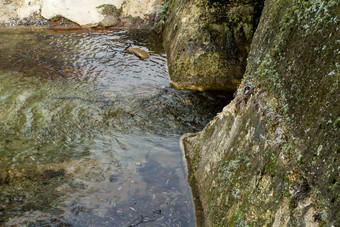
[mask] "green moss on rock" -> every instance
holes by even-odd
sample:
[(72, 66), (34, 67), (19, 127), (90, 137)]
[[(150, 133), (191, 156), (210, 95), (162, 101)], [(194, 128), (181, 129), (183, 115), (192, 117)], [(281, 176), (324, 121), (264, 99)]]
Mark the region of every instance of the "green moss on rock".
[(178, 88), (202, 90), (236, 90), (238, 84), (240, 83), (245, 70), (247, 56), (252, 37), (256, 27), (259, 15), (258, 12), (262, 10), (263, 1), (210, 1), (206, 0), (194, 1), (181, 1), (173, 0), (166, 4), (168, 11), (163, 16), (164, 20), (166, 19), (163, 35), (165, 48), (167, 53), (170, 76), (173, 85)]
[(116, 6), (109, 4), (104, 4), (99, 6), (96, 8), (101, 10), (101, 14), (103, 14), (105, 16), (119, 16), (121, 13), (122, 9), (117, 9)]
[(339, 144), (339, 114), (340, 110), (339, 89), (339, 37), (338, 32), (340, 4), (335, 1), (314, 0), (310, 1), (290, 0), (267, 0), (260, 23), (253, 39), (245, 76), (234, 101), (230, 104), (201, 132), (190, 137), (189, 142), (183, 137), (183, 144), (186, 154), (200, 156), (195, 163), (195, 169), (189, 168), (191, 183), (195, 188), (194, 195), (199, 194), (201, 214), (205, 217), (199, 219), (199, 226), (295, 226), (312, 225), (329, 226), (339, 224), (339, 174), (340, 159)]

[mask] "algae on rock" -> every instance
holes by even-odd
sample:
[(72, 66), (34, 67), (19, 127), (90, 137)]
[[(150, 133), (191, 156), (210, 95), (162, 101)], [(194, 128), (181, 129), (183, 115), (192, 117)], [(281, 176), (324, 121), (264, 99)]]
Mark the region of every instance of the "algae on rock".
[(164, 18), (166, 18), (165, 27), (163, 33), (164, 45), (167, 53), (170, 78), (173, 85), (178, 88), (184, 89), (207, 90), (235, 90), (240, 82), (245, 71), (246, 61), (252, 37), (256, 27), (263, 4), (263, 0), (225, 1), (210, 1), (206, 0), (192, 1), (185, 1), (171, 0), (166, 5), (168, 9)]
[(337, 226), (340, 222), (339, 176), (340, 156), (339, 148), (340, 140), (340, 130), (338, 122), (340, 110), (339, 64), (339, 19), (340, 3), (336, 1), (314, 0), (310, 1), (294, 0), (266, 0), (259, 25), (253, 39), (244, 80), (237, 92), (236, 98), (200, 133), (183, 135), (182, 146), (186, 154), (189, 170), (189, 178), (196, 202), (199, 226), (293, 226)]

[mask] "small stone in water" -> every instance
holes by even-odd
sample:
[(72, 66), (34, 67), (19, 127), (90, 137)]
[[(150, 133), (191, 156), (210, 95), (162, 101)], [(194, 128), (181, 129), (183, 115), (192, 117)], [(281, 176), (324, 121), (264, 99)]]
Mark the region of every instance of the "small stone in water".
[(161, 209), (155, 209), (157, 210), (153, 210), (153, 213), (161, 214), (162, 213)]
[(114, 174), (110, 176), (109, 179), (110, 182), (113, 183), (118, 181), (118, 175)]
[(150, 57), (150, 55), (145, 50), (138, 48), (127, 48), (126, 51), (134, 54), (141, 59), (144, 60)]
[(53, 170), (46, 170), (44, 171), (44, 175), (48, 178), (62, 177), (64, 176), (66, 172), (65, 169), (61, 169), (57, 171)]

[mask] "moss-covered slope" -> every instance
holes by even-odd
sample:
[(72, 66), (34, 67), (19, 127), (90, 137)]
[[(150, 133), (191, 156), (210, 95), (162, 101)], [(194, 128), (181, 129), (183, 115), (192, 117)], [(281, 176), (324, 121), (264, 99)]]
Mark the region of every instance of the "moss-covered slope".
[(295, 0), (266, 0), (260, 22), (252, 43), (245, 76), (234, 101), (230, 104), (200, 133), (182, 136), (182, 143), (188, 161), (190, 180), (196, 200), (199, 225), (212, 226), (336, 226), (340, 224), (340, 188), (339, 184), (340, 158), (340, 89), (339, 84), (340, 54), (339, 20), (340, 6), (339, 1), (313, 0), (309, 1)]

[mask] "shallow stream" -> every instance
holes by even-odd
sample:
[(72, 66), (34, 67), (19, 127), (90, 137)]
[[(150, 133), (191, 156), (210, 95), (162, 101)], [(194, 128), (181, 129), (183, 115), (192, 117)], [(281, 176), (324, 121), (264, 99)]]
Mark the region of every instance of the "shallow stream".
[[(171, 89), (166, 64), (166, 57), (159, 38), (151, 32), (135, 31), (39, 31), (0, 31), (0, 225), (61, 226), (195, 226), (194, 206), (191, 191), (187, 181), (186, 165), (179, 144), (179, 138), (183, 133), (200, 131), (230, 100), (231, 95)], [(148, 51), (152, 57), (144, 61), (124, 50), (129, 44)]]

